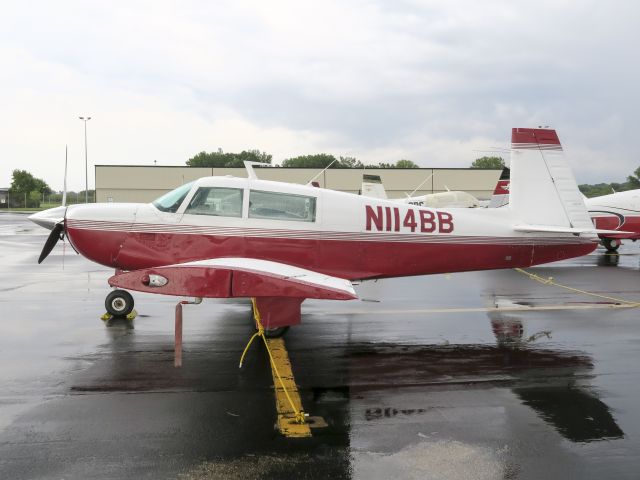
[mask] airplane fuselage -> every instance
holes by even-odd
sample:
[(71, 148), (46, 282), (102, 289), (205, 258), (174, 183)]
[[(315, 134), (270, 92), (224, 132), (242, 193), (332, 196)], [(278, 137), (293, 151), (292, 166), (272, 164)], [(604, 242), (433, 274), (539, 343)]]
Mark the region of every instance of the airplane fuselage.
[(621, 230), (620, 234), (608, 234), (605, 236), (609, 238), (626, 239), (640, 239), (640, 190), (637, 189), (586, 199), (585, 204), (593, 221), (595, 226), (600, 229), (613, 230)]
[[(595, 237), (583, 237), (565, 234), (530, 234), (514, 231), (512, 227), (518, 220), (510, 209), (472, 209), (460, 208), (436, 209), (408, 205), (313, 187), (252, 179), (225, 177), (207, 177), (196, 181), (175, 211), (166, 211), (153, 204), (100, 204), (72, 206), (66, 211), (66, 234), (77, 251), (97, 263), (120, 270), (133, 270), (214, 258), (239, 257), (275, 261), (351, 280), (529, 266), (587, 254), (596, 247)], [(203, 189), (209, 195), (204, 202), (200, 201)]]

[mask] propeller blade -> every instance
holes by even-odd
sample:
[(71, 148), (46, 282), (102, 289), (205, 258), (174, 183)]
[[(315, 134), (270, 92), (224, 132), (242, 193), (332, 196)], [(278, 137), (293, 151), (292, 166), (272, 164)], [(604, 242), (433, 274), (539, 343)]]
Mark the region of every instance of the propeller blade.
[(56, 224), (50, 233), (45, 243), (42, 251), (38, 260), (38, 264), (42, 263), (42, 262), (50, 253), (53, 249), (56, 244), (61, 237), (61, 233), (63, 232), (65, 223), (61, 222)]

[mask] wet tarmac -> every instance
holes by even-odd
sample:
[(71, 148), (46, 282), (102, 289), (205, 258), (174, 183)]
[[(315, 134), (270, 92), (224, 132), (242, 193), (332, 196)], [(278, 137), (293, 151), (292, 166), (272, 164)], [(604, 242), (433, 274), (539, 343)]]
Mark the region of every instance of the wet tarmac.
[[(173, 298), (136, 294), (136, 321), (101, 322), (110, 271), (81, 258), (60, 243), (41, 266), (36, 262), (47, 233), (20, 215), (0, 214), (0, 479), (141, 478), (398, 478), (443, 479), (640, 478), (640, 310), (531, 280), (517, 271), (479, 272), (367, 282), (357, 286), (362, 302), (307, 301), (303, 306), (303, 324), (287, 333), (286, 342), (306, 412), (325, 419), (329, 427), (314, 430), (312, 439), (287, 439), (276, 432), (272, 379), (264, 349), (254, 344), (241, 371), (237, 368), (240, 355), (252, 332), (247, 301), (206, 300), (202, 305), (185, 307), (183, 369), (173, 368)], [(529, 270), (564, 285), (620, 299), (640, 301), (640, 243), (627, 243), (617, 255), (604, 255), (602, 248), (586, 257)]]

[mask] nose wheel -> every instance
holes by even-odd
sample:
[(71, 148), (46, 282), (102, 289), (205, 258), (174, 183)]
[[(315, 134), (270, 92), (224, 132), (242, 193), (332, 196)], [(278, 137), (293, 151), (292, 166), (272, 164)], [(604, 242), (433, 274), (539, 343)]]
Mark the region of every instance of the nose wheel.
[(108, 313), (115, 317), (124, 317), (128, 315), (133, 311), (134, 305), (134, 300), (131, 294), (124, 290), (117, 289), (108, 294), (105, 300), (105, 308)]

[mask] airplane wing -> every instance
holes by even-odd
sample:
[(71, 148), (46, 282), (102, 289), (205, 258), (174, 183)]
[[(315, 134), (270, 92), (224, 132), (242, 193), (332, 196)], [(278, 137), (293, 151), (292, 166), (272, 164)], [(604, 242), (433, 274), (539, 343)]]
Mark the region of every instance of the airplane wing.
[(284, 297), (347, 300), (358, 298), (351, 283), (347, 280), (277, 262), (247, 258), (219, 258), (118, 273), (109, 279), (109, 285), (131, 290), (169, 295), (214, 298), (245, 297)]

